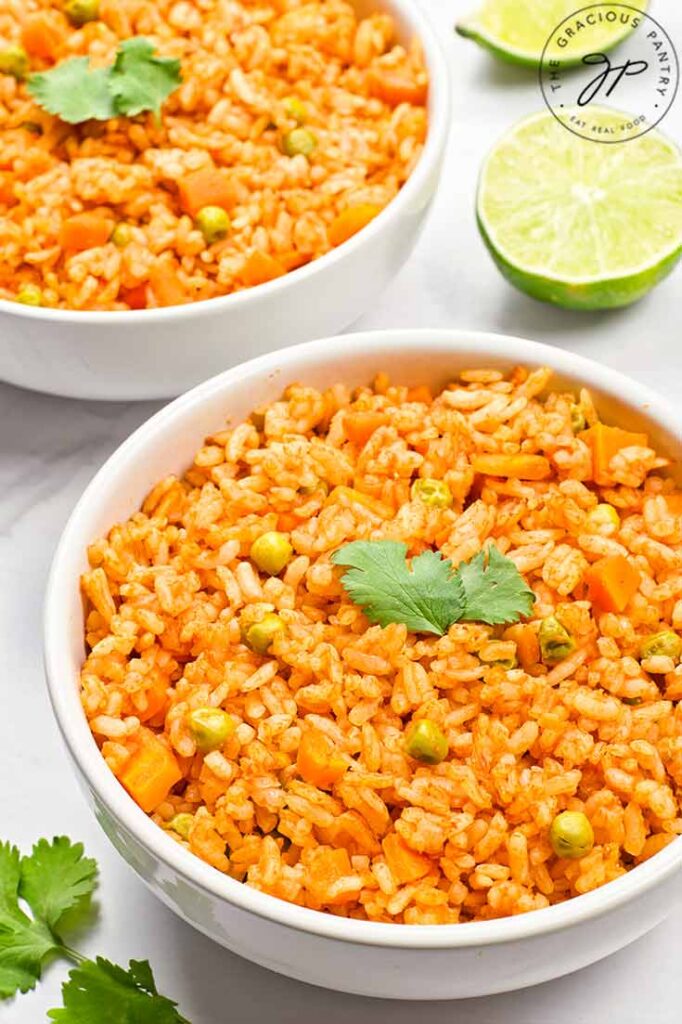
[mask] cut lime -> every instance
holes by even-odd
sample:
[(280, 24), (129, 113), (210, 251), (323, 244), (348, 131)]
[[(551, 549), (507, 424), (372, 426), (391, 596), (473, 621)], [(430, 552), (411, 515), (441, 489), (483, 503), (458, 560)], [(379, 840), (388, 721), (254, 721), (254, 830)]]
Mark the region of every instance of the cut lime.
[[(481, 9), (456, 25), (456, 30), (460, 35), (472, 39), (498, 57), (511, 63), (537, 67), (546, 43), (560, 23), (586, 5), (575, 0), (484, 0)], [(579, 63), (587, 52), (605, 51), (618, 44), (632, 29), (631, 24), (623, 24), (619, 19), (615, 21), (600, 21), (596, 27), (592, 25), (584, 51), (576, 44), (572, 44), (570, 61), (566, 59), (566, 52), (553, 45), (548, 48), (546, 58), (560, 57), (565, 65)], [(629, 6), (645, 12), (649, 0), (628, 0)]]
[[(535, 298), (569, 308), (594, 310), (626, 306), (641, 297), (670, 272), (682, 254), (682, 152), (657, 130), (612, 146), (584, 139), (563, 128), (547, 110), (519, 122), (494, 148), (482, 168), (477, 199), (477, 217), (481, 234), (499, 268), (512, 284)], [(612, 110), (590, 108), (590, 119), (606, 128), (623, 118)]]

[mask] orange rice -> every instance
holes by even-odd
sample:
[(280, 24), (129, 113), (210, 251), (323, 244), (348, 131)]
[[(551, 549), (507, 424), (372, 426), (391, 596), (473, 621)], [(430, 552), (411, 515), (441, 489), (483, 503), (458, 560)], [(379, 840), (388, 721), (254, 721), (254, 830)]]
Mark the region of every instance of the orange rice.
[[(642, 640), (662, 630), (682, 631), (682, 499), (645, 436), (623, 435), (607, 457), (594, 440), (602, 429), (589, 395), (552, 391), (549, 370), (516, 369), (508, 375), (485, 368), (462, 373), (434, 399), (426, 389), (391, 385), (385, 375), (352, 393), (341, 383), (322, 393), (298, 384), (246, 422), (208, 437), (183, 479), (170, 475), (155, 486), (139, 511), (89, 548), (90, 570), (83, 576), (88, 654), (82, 673), (82, 699), (91, 729), (109, 765), (167, 834), (215, 868), (276, 897), (341, 916), (410, 924), (463, 922), (501, 917), (555, 904), (604, 884), (661, 850), (682, 831), (682, 667), (679, 656), (643, 656)], [(344, 542), (378, 537), (405, 541), (411, 555), (433, 547), (457, 564), (493, 541), (515, 564), (537, 596), (531, 620), (507, 628), (457, 623), (441, 638), (409, 633), (403, 625), (372, 626), (345, 594), (330, 556)], [(595, 833), (594, 847), (579, 860), (556, 857), (548, 837), (554, 816), (566, 809), (585, 812)], [(625, 557), (636, 581), (621, 611), (606, 611), (586, 584), (602, 559)], [(448, 755), (438, 766), (423, 765), (407, 756), (404, 736), (411, 723), (426, 717), (447, 736)], [(222, 708), (236, 728), (219, 749), (201, 755), (188, 725), (188, 712), (199, 707)], [(261, 574), (248, 556), (253, 539), (274, 528), (287, 534), (295, 552), (279, 578)], [(538, 643), (539, 625), (554, 614), (575, 639), (575, 650), (556, 665), (544, 665)], [(542, 480), (477, 472), (483, 454), (547, 459)], [(262, 657), (242, 642), (243, 627), (276, 611), (285, 627)], [(455, 499), (452, 508), (432, 508), (409, 495), (417, 476), (443, 480)], [(314, 783), (301, 751), (311, 735), (326, 754), (326, 770)], [(351, 412), (380, 411), (366, 437), (359, 438)], [(608, 516), (592, 515), (598, 503), (612, 506)]]
[[(69, 57), (89, 55), (94, 66), (110, 65), (120, 41), (137, 35), (148, 38), (161, 56), (181, 59), (183, 83), (165, 102), (160, 123), (150, 114), (71, 126), (39, 109), (27, 91), (26, 83), (0, 73), (0, 298), (15, 299), (23, 287), (39, 288), (42, 306), (76, 309), (123, 310), (209, 299), (275, 278), (325, 254), (367, 223), (396, 195), (418, 160), (425, 136), (427, 79), (418, 42), (408, 50), (396, 42), (392, 18), (379, 12), (359, 20), (349, 2), (332, 0), (100, 0), (98, 19), (76, 29), (64, 16), (61, 0), (7, 0), (0, 11), (0, 50), (19, 45), (28, 50), (31, 71), (46, 71)], [(208, 245), (194, 221), (195, 208), (184, 187), (191, 175), (207, 167), (219, 173), (221, 204), (230, 214), (228, 237)], [(317, 144), (311, 155), (284, 155), (283, 139), (302, 120)], [(101, 228), (72, 247), (64, 223), (85, 210), (96, 215)], [(127, 242), (118, 246), (106, 238), (123, 223)], [(32, 25), (43, 26), (37, 53)]]

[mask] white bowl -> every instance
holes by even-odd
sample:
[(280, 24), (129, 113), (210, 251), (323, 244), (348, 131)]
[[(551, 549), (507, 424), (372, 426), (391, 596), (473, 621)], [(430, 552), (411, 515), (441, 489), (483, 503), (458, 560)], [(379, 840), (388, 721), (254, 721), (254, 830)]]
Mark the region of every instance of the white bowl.
[(107, 768), (92, 737), (79, 700), (79, 671), (84, 657), (83, 620), (78, 576), (86, 567), (86, 544), (137, 509), (152, 485), (166, 475), (186, 469), (204, 438), (228, 420), (238, 422), (255, 406), (278, 397), (285, 386), (295, 380), (320, 387), (342, 380), (351, 385), (367, 383), (379, 369), (388, 369), (395, 382), (443, 384), (460, 368), (475, 366), (549, 365), (556, 370), (558, 382), (589, 387), (603, 413), (637, 429), (647, 428), (660, 450), (679, 457), (682, 422), (679, 412), (639, 384), (597, 364), (561, 350), (510, 337), (443, 330), (360, 333), (313, 342), (264, 356), (219, 375), (170, 404), (134, 433), (105, 464), (85, 492), (67, 524), (53, 563), (46, 599), (45, 636), (46, 669), (55, 713), (80, 779), (98, 819), (120, 853), (168, 906), (218, 943), (273, 970), (310, 983), (365, 995), (410, 999), (438, 999), (482, 995), (531, 985), (578, 969), (605, 956), (644, 934), (669, 913), (680, 890), (681, 838), (648, 861), (601, 888), (560, 905), (507, 919), (456, 925), (412, 926), (349, 920), (292, 905), (255, 890), (218, 872), (176, 844), (138, 808)]
[(339, 332), (364, 312), (401, 268), (414, 247), (437, 186), (449, 125), (449, 71), (439, 43), (417, 0), (351, 0), (361, 14), (373, 9), (385, 9), (395, 17), (401, 41), (420, 38), (429, 75), (429, 125), (426, 143), (418, 164), (403, 188), (374, 221), (343, 245), (304, 267), (271, 282), (227, 296), (183, 306), (138, 311), (98, 312), (41, 309), (0, 299), (0, 380), (32, 389), (76, 398), (134, 400), (170, 397), (247, 358), (299, 341)]

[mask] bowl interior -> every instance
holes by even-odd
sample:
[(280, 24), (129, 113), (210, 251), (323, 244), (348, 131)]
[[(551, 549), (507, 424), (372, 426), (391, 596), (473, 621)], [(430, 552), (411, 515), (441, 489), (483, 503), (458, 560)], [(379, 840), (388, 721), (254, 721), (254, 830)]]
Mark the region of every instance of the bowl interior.
[[(46, 659), (52, 702), (67, 744), (91, 787), (116, 816), (126, 814), (127, 824), (149, 845), (153, 832), (156, 851), (165, 861), (182, 862), (186, 875), (206, 881), (212, 873), (211, 889), (234, 900), (236, 891), (249, 889), (207, 867), (180, 848), (141, 813), (110, 774), (92, 738), (78, 697), (79, 671), (84, 658), (83, 617), (78, 575), (87, 568), (86, 545), (137, 510), (152, 486), (168, 474), (182, 474), (207, 435), (244, 419), (255, 407), (278, 398), (287, 385), (296, 382), (323, 388), (339, 381), (351, 386), (367, 384), (380, 369), (388, 372), (393, 382), (442, 387), (462, 368), (551, 365), (555, 371), (552, 387), (589, 388), (603, 419), (633, 429), (645, 429), (660, 452), (679, 459), (682, 422), (677, 411), (642, 386), (602, 366), (563, 351), (516, 338), (454, 331), (384, 331), (325, 339), (266, 355), (215, 377), (170, 404), (149, 420), (116, 451), (90, 484), (67, 525), (55, 557), (47, 593), (45, 629)], [(604, 889), (612, 901), (632, 891), (636, 875), (640, 885), (653, 884), (657, 870), (650, 861), (600, 890), (522, 918), (573, 919), (577, 903), (588, 913), (605, 904)], [(470, 937), (501, 933), (508, 936), (529, 924), (514, 918), (465, 926)], [(345, 921), (285, 904), (281, 913), (303, 920), (325, 918), (327, 923), (311, 930), (343, 932)], [(652, 859), (662, 868), (682, 859), (682, 843), (675, 843)], [(265, 908), (282, 901), (251, 891), (238, 901)], [(462, 928), (455, 926), (418, 926), (425, 943), (431, 931), (452, 935)], [(410, 927), (352, 922), (381, 934)]]
[[(187, 394), (142, 427), (113, 457), (99, 483), (97, 502), (91, 503), (90, 532), (84, 539), (85, 544), (137, 509), (152, 486), (165, 475), (184, 473), (207, 435), (239, 423), (260, 405), (277, 400), (288, 385), (299, 383), (322, 389), (340, 381), (352, 387), (368, 384), (380, 370), (388, 372), (393, 384), (428, 385), (436, 391), (451, 381), (461, 369), (483, 366), (507, 370), (523, 361), (527, 366), (557, 365), (551, 384), (552, 390), (588, 388), (604, 421), (648, 433), (657, 450), (671, 459), (680, 458), (680, 440), (671, 421), (672, 414), (661, 399), (611, 371), (561, 351), (528, 342), (534, 359), (516, 359), (518, 340), (502, 338), (494, 344), (481, 345), (481, 335), (437, 332), (438, 344), (428, 344), (423, 331), (409, 332), (373, 332), (366, 335), (349, 335), (283, 350), (238, 366)], [(416, 337), (424, 337), (424, 345), (409, 343)], [(670, 471), (678, 477), (682, 468), (679, 464)], [(365, 337), (371, 340), (365, 348), (358, 339)], [(585, 375), (587, 366), (593, 369), (589, 380)]]

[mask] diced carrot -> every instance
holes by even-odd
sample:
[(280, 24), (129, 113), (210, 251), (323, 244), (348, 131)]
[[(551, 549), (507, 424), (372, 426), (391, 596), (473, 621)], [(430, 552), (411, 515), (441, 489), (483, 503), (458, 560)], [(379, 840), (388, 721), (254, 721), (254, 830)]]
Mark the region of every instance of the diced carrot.
[(153, 719), (166, 709), (168, 703), (167, 682), (161, 675), (155, 679), (150, 687), (146, 690), (145, 695), (147, 703), (144, 710), (136, 710), (135, 714), (143, 723)]
[(614, 456), (622, 449), (628, 447), (648, 447), (648, 438), (647, 434), (629, 432), (618, 427), (608, 426), (602, 423), (598, 423), (577, 435), (591, 448), (593, 461), (593, 480), (599, 485), (608, 485), (614, 482), (609, 470), (610, 463)]
[(322, 902), (333, 905), (357, 900), (357, 890), (341, 894), (336, 897), (329, 897), (328, 892), (331, 886), (341, 878), (353, 874), (353, 870), (348, 852), (345, 848), (318, 847), (311, 853), (308, 865), (311, 882), (310, 886), (314, 895)]
[(385, 425), (388, 421), (388, 416), (385, 412), (367, 410), (344, 414), (343, 426), (346, 436), (354, 445), (361, 447), (365, 445), (373, 433), (380, 427)]
[(386, 68), (374, 68), (369, 71), (367, 76), (370, 94), (375, 97), (392, 106), (396, 106), (402, 103), (407, 103), (417, 106), (422, 106), (426, 102), (428, 91), (426, 83), (418, 83), (405, 72)]
[(176, 264), (165, 262), (159, 262), (150, 268), (149, 280), (155, 299), (160, 306), (168, 306), (181, 304), (189, 300), (178, 274)]
[(302, 525), (302, 520), (291, 513), (279, 513), (277, 520), (277, 527), (280, 532), (288, 533)]
[(638, 590), (641, 579), (639, 572), (624, 555), (607, 556), (593, 564), (586, 572), (584, 578), (588, 586), (588, 597), (600, 610), (610, 612), (623, 612), (631, 599)]
[(504, 631), (504, 640), (513, 640), (516, 644), (518, 661), (522, 669), (528, 673), (540, 663), (540, 647), (536, 631), (530, 625), (517, 623)]
[(381, 206), (369, 203), (360, 203), (348, 207), (335, 217), (329, 228), (328, 233), (330, 244), (334, 247), (339, 246), (371, 222), (382, 210)]
[(333, 742), (327, 735), (316, 729), (306, 729), (303, 733), (299, 746), (297, 757), (297, 766), (301, 775), (306, 782), (323, 789), (329, 789), (344, 775), (347, 767), (346, 762), (335, 750)]
[(146, 729), (141, 732), (138, 744), (120, 772), (119, 779), (131, 796), (146, 813), (150, 813), (165, 800), (173, 786), (182, 778), (182, 773), (175, 757), (169, 748), (152, 732)]
[(206, 167), (189, 173), (178, 182), (178, 190), (180, 202), (183, 211), (193, 217), (205, 206), (218, 206), (229, 212), (236, 204), (238, 197), (237, 188), (225, 172), (213, 167)]
[(253, 287), (285, 275), (286, 271), (283, 265), (275, 258), (260, 250), (254, 250), (247, 259), (241, 272), (241, 278), (248, 287)]
[(543, 480), (551, 474), (551, 467), (548, 459), (543, 456), (528, 454), (515, 454), (511, 455), (499, 454), (484, 454), (473, 457), (471, 464), (474, 472), (478, 474), (535, 481)]
[(128, 304), (131, 309), (142, 309), (147, 307), (147, 284), (141, 284), (134, 287), (126, 289), (121, 289), (119, 296), (122, 301)]
[(91, 211), (86, 211), (67, 218), (61, 225), (59, 240), (63, 249), (75, 251), (81, 251), (104, 245), (110, 238), (113, 226), (113, 220), (101, 214)]
[(325, 506), (336, 504), (347, 506), (354, 504), (360, 504), (381, 518), (388, 519), (393, 518), (395, 513), (393, 508), (380, 500), (364, 493), (344, 485), (340, 485), (332, 489), (325, 502)]
[(277, 262), (283, 267), (286, 272), (289, 272), (311, 262), (311, 254), (307, 253), (303, 253), (296, 250), (292, 250), (278, 255)]
[(26, 151), (25, 157), (22, 161), (22, 180), (28, 180), (41, 174), (50, 169), (55, 162), (55, 157), (50, 153), (43, 149), (33, 146)]
[(389, 868), (398, 881), (403, 884), (416, 881), (429, 873), (432, 866), (429, 858), (411, 850), (397, 833), (391, 833), (382, 839), (382, 847)]
[(14, 177), (10, 174), (0, 174), (0, 203), (4, 205), (13, 205), (16, 201), (14, 193)]
[(418, 402), (427, 404), (431, 404), (433, 400), (433, 396), (429, 387), (425, 385), (421, 385), (408, 389), (407, 396), (408, 402)]
[(65, 38), (64, 30), (57, 20), (47, 12), (43, 12), (30, 15), (25, 19), (22, 30), (22, 42), (25, 49), (30, 55), (48, 60), (56, 58)]

